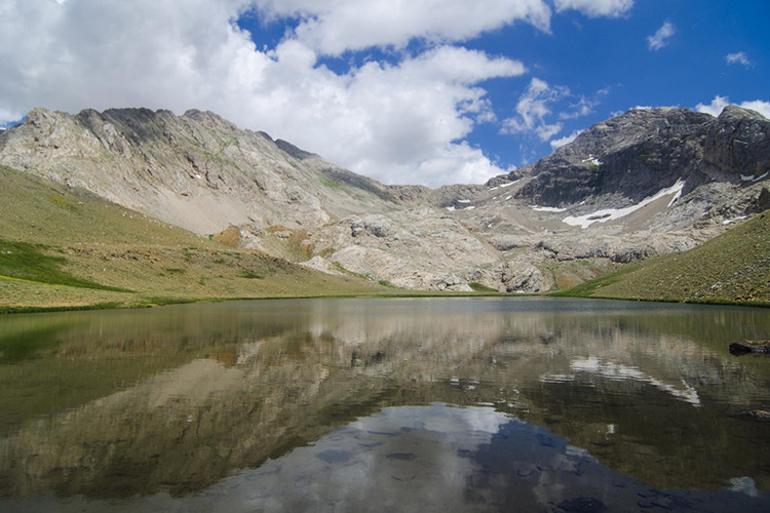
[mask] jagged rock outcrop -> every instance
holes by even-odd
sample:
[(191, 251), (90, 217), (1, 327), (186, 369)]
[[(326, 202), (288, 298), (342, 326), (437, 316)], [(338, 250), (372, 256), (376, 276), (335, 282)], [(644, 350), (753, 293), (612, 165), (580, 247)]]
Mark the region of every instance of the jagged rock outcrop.
[(755, 112), (732, 105), (726, 107), (716, 121), (709, 124), (704, 143), (704, 160), (737, 180), (741, 174), (743, 181), (753, 181), (758, 177), (770, 170), (770, 124), (766, 118)]
[(518, 191), (517, 197), (530, 199), (539, 204), (553, 206), (576, 203), (596, 195), (617, 193), (634, 200), (640, 200), (680, 180), (686, 181), (684, 194), (711, 180), (739, 180), (741, 175), (750, 175), (752, 180), (770, 167), (770, 122), (758, 113), (730, 105), (718, 118), (680, 108), (636, 109), (592, 127), (579, 135), (574, 142), (563, 147), (534, 165), (531, 170), (532, 180)]
[(267, 133), (240, 129), (214, 113), (191, 110), (179, 116), (169, 111), (140, 109), (85, 110), (77, 115), (34, 109), (23, 124), (0, 133), (0, 164), (87, 190), (120, 204), (203, 235), (215, 234), (228, 243), (250, 247), (330, 272), (353, 273), (400, 287), (469, 291), (473, 284), (509, 292), (540, 292), (559, 284), (561, 269), (580, 259), (598, 263), (597, 270), (651, 256), (691, 248), (770, 205), (770, 196), (763, 184), (770, 166), (770, 121), (755, 112), (732, 106), (717, 117), (676, 108), (636, 109), (587, 129), (572, 142), (534, 164), (491, 179), (484, 185), (450, 185), (432, 189), (422, 186), (389, 186), (336, 166), (285, 141), (272, 139)]

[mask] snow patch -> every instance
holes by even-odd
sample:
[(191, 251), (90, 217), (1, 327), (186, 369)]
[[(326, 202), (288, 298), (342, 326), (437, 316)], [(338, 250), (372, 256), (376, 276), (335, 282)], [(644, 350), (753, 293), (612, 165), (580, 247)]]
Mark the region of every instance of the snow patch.
[(582, 160), (581, 163), (585, 164), (586, 163), (592, 164), (592, 165), (596, 166), (600, 166), (604, 163), (592, 155), (589, 155), (588, 158)]
[(567, 210), (567, 208), (550, 207), (544, 206), (539, 206), (535, 205), (531, 209), (540, 212), (553, 212), (558, 213), (563, 212)]
[(512, 195), (509, 195), (505, 197), (504, 200), (510, 200), (512, 197)]
[(475, 206), (469, 206), (463, 209), (464, 210), (472, 210), (476, 208)]
[(723, 225), (726, 225), (743, 220), (747, 218), (747, 216), (738, 216), (738, 217), (731, 219), (727, 219), (722, 222)]
[(569, 216), (561, 220), (565, 223), (572, 226), (579, 226), (583, 229), (587, 228), (596, 222), (603, 223), (624, 217), (663, 197), (673, 194), (674, 196), (668, 205), (670, 207), (681, 195), (686, 181), (680, 178), (675, 184), (670, 187), (661, 190), (655, 194), (642, 200), (638, 203), (627, 207), (602, 209), (592, 213), (580, 216)]
[(451, 212), (456, 210), (454, 206), (448, 206), (444, 208), (447, 208), (445, 209)]
[(520, 180), (516, 180), (503, 184), (499, 185), (500, 188), (504, 188), (509, 187), (513, 185), (519, 181)]
[(465, 204), (467, 203), (471, 203), (471, 200), (464, 199), (460, 199), (456, 201), (458, 202), (456, 203), (461, 203)]
[(745, 175), (741, 174), (740, 177), (743, 182), (756, 182), (762, 180), (767, 177), (770, 172), (770, 171), (766, 171), (766, 172), (758, 176), (752, 175)]
[(667, 208), (671, 207), (673, 204), (679, 200), (681, 196), (683, 191), (683, 187), (680, 187), (673, 197), (669, 202), (667, 206)]

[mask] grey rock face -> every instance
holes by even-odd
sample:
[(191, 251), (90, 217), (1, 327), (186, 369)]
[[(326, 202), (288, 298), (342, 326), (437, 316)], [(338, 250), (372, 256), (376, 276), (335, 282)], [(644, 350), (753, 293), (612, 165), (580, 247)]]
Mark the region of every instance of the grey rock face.
[(770, 170), (770, 122), (758, 113), (735, 106), (727, 106), (715, 122), (710, 123), (704, 142), (704, 159), (722, 171), (733, 175), (736, 180), (741, 176), (755, 178)]
[(719, 118), (682, 109), (667, 108), (655, 109), (636, 109), (597, 125), (580, 134), (575, 141), (535, 164), (531, 171), (532, 178), (516, 195), (539, 204), (553, 206), (575, 203), (596, 195), (617, 193), (634, 200), (639, 200), (683, 178), (686, 182), (685, 194), (713, 179), (738, 179), (741, 172), (759, 176), (770, 164), (770, 122), (757, 113), (736, 107), (727, 107)]
[(505, 287), (505, 292), (534, 293), (540, 292), (549, 288), (542, 270), (529, 263), (513, 261), (504, 266), (502, 273), (502, 281)]
[(391, 234), (392, 229), (386, 218), (383, 216), (370, 216), (362, 219), (355, 219), (351, 221), (351, 235), (356, 238), (366, 232), (367, 232), (376, 237), (384, 238)]
[(203, 235), (219, 233), (231, 226), (238, 227), (241, 245), (300, 261), (309, 267), (331, 273), (352, 273), (405, 288), (469, 291), (472, 283), (507, 292), (538, 292), (551, 289), (578, 266), (581, 279), (590, 278), (593, 271), (659, 254), (689, 249), (770, 206), (770, 193), (764, 184), (770, 167), (770, 121), (751, 111), (730, 106), (718, 118), (681, 109), (637, 109), (596, 125), (553, 154), (532, 165), (493, 178), (483, 185), (450, 185), (435, 189), (411, 185), (389, 186), (338, 167), (283, 140), (274, 140), (266, 133), (240, 129), (213, 113), (192, 110), (178, 116), (168, 111), (138, 109), (86, 110), (77, 115), (35, 109), (24, 124), (0, 133), (0, 164), (87, 190), (112, 201)]

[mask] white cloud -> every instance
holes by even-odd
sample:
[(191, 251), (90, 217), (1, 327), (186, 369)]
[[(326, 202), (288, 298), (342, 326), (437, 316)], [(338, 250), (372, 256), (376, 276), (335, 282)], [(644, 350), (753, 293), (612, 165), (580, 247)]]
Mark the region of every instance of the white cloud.
[[(575, 97), (566, 86), (551, 85), (544, 81), (535, 77), (531, 81), (525, 92), (520, 96), (515, 108), (516, 112), (515, 116), (503, 120), (502, 124), (501, 133), (508, 134), (534, 133), (542, 141), (549, 141), (563, 129), (562, 121), (578, 119), (592, 113), (594, 108), (598, 101), (584, 96)], [(558, 113), (553, 112), (554, 108), (559, 101), (573, 99), (563, 111)], [(595, 96), (602, 96), (606, 94), (606, 90), (600, 90)], [(558, 143), (553, 140), (552, 147), (556, 148)]]
[[(550, 32), (551, 0), (489, 0), (482, 2), (455, 0), (187, 0), (183, 8), (176, 2), (152, 0), (0, 0), (0, 123), (38, 106), (76, 112), (84, 108), (138, 107), (167, 108), (179, 113), (189, 108), (213, 110), (243, 127), (267, 131), (352, 170), (389, 182), (418, 182), (432, 185), (463, 181), (479, 182), (503, 170), (465, 140), (476, 125), (497, 120), (482, 83), (487, 79), (520, 76), (526, 71), (520, 62), (458, 47), (458, 43), (513, 23), (526, 23), (541, 31)], [(520, 102), (516, 119), (504, 121), (506, 131), (530, 130), (546, 141), (561, 131), (560, 121), (547, 121), (553, 101), (569, 91), (543, 83), (547, 88)], [(235, 20), (255, 9), (263, 19), (290, 20), (293, 27), (275, 47), (256, 48), (249, 33), (240, 29)], [(320, 57), (375, 47), (398, 50), (385, 61), (369, 61), (339, 73), (321, 64)], [(618, 16), (631, 8), (632, 0), (557, 0), (556, 9), (577, 9), (590, 16)], [(564, 119), (576, 118), (593, 105), (579, 102), (563, 112)], [(417, 38), (429, 48), (415, 55), (404, 49)]]
[(740, 64), (746, 67), (750, 67), (752, 63), (745, 52), (741, 51), (740, 52), (728, 53), (725, 57), (725, 61), (729, 64)]
[[(724, 108), (731, 104), (729, 98), (717, 95), (711, 102), (707, 104), (701, 103), (697, 104), (695, 108), (698, 112), (707, 113), (715, 116), (719, 116)], [(752, 110), (761, 114), (770, 120), (770, 101), (754, 100), (735, 104), (743, 108)]]
[(696, 105), (695, 110), (702, 113), (706, 113), (716, 117), (717, 117), (728, 104), (729, 106), (729, 99), (718, 95), (708, 104), (700, 103)]
[(627, 13), (633, 6), (635, 0), (555, 0), (555, 7), (558, 12), (570, 9), (578, 10), (590, 17), (608, 16), (613, 17), (621, 16)]
[(675, 26), (670, 22), (666, 20), (655, 33), (647, 38), (648, 46), (650, 49), (656, 51), (663, 48), (668, 45), (670, 40), (676, 32)]
[(24, 116), (21, 113), (0, 107), (0, 126), (4, 126), (20, 119)]
[(547, 141), (560, 132), (563, 126), (560, 122), (551, 123), (546, 120), (552, 113), (551, 106), (555, 103), (569, 94), (569, 90), (561, 86), (550, 86), (547, 82), (533, 77), (527, 89), (520, 97), (515, 108), (517, 115), (503, 121), (502, 132), (511, 134), (518, 133), (534, 132), (543, 141)]
[(253, 0), (254, 7), (263, 15), (276, 18), (297, 17), (301, 20), (295, 31), (298, 39), (323, 54), (337, 55), (349, 50), (362, 49), (373, 46), (391, 46), (402, 49), (412, 38), (418, 37), (441, 42), (466, 40), (483, 32), (496, 29), (517, 21), (526, 22), (544, 31), (549, 31), (551, 11), (544, 0), (487, 0), (483, 2), (470, 2), (463, 0)]
[[(402, 56), (396, 64), (371, 61), (339, 74), (318, 63), (318, 50), (301, 38), (288, 37), (273, 49), (257, 50), (249, 35), (232, 22), (248, 5), (242, 0), (189, 0), (184, 10), (175, 4), (153, 0), (79, 0), (59, 4), (45, 0), (20, 0), (0, 3), (0, 113), (11, 119), (37, 105), (73, 112), (89, 107), (99, 109), (124, 106), (167, 108), (180, 113), (189, 108), (211, 109), (241, 126), (264, 131), (290, 141), (350, 169), (389, 182), (418, 182), (434, 185), (451, 182), (480, 182), (503, 171), (480, 151), (463, 141), (476, 124), (496, 119), (484, 89), (477, 84), (490, 78), (519, 76), (526, 71), (520, 62), (458, 47), (439, 45), (415, 56)], [(438, 8), (463, 3), (434, 1), (437, 17), (461, 16)], [(403, 33), (383, 39), (353, 40), (351, 46), (380, 41), (397, 44)], [(526, 1), (510, 12), (537, 13), (536, 2)], [(428, 19), (426, 28), (410, 30), (410, 35), (440, 31), (440, 26)], [(473, 31), (452, 33), (446, 28), (441, 37), (470, 35)], [(463, 19), (469, 21), (476, 10), (470, 9)]]
[(743, 108), (752, 110), (757, 112), (761, 114), (766, 118), (770, 119), (770, 102), (761, 100), (754, 100), (750, 101), (742, 102), (739, 106)]
[(596, 100), (592, 100), (581, 96), (575, 103), (570, 106), (571, 110), (559, 113), (559, 119), (564, 120), (577, 119), (588, 115), (592, 113), (594, 108), (598, 103)]
[(570, 134), (560, 138), (550, 141), (551, 147), (555, 150), (564, 146), (574, 141), (577, 137), (579, 135), (584, 131), (582, 130), (575, 130)]

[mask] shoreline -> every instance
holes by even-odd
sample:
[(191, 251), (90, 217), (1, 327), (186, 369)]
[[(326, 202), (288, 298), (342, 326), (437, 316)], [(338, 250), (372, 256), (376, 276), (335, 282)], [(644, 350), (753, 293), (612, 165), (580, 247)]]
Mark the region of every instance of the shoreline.
[(148, 298), (147, 302), (128, 303), (108, 302), (82, 305), (42, 306), (0, 306), (0, 317), (8, 315), (85, 311), (146, 309), (166, 306), (199, 303), (220, 303), (234, 301), (251, 301), (313, 299), (375, 299), (424, 298), (534, 298), (589, 299), (607, 301), (621, 301), (704, 306), (728, 306), (746, 308), (770, 309), (770, 301), (739, 301), (727, 299), (709, 300), (682, 300), (671, 298), (645, 298), (579, 295), (569, 294), (565, 291), (559, 291), (544, 293), (515, 294), (494, 292), (445, 292), (423, 291), (406, 291), (402, 293), (364, 294), (307, 294), (276, 296), (210, 297), (194, 298)]

